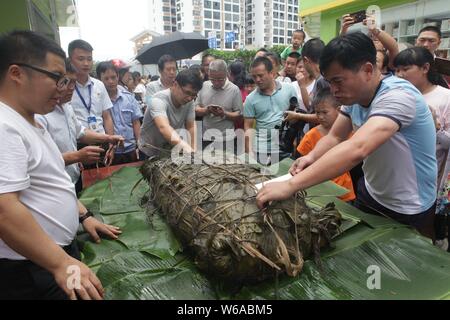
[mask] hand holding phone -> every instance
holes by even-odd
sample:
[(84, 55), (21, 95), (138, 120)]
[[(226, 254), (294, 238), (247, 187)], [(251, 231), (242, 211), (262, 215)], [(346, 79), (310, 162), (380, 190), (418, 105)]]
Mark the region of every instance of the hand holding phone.
[(218, 105), (210, 105), (208, 108), (213, 115), (218, 116), (222, 116), (224, 115), (224, 111), (223, 107), (222, 107)]
[(362, 10), (350, 14), (350, 16), (353, 20), (354, 25), (355, 24), (363, 22), (367, 18), (366, 11), (367, 10)]

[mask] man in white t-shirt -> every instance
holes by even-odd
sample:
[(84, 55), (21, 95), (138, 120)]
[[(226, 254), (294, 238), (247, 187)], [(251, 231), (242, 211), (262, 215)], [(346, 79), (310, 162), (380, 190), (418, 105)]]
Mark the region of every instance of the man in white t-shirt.
[(89, 76), (93, 66), (93, 59), (92, 55), (93, 49), (91, 45), (85, 41), (81, 40), (74, 40), (69, 45), (69, 57), (72, 63), (77, 70), (77, 83), (75, 88), (75, 92), (72, 98), (72, 106), (77, 117), (80, 122), (84, 127), (100, 133), (106, 133), (109, 135), (114, 135), (114, 130), (112, 117), (110, 111), (112, 104), (104, 84), (100, 81)]
[[(79, 224), (94, 220), (88, 214), (80, 217), (74, 186), (69, 176), (64, 169), (65, 165), (60, 152), (47, 131), (35, 122), (35, 114), (46, 114), (52, 111), (59, 102), (70, 80), (65, 76), (64, 51), (54, 42), (33, 32), (25, 31), (16, 31), (0, 38), (0, 55), (2, 59), (0, 66), (0, 136), (3, 150), (0, 161), (0, 299), (77, 299), (103, 299), (103, 288), (98, 278), (88, 267), (79, 261), (79, 252), (74, 241)], [(77, 286), (71, 287), (70, 277), (78, 273)]]

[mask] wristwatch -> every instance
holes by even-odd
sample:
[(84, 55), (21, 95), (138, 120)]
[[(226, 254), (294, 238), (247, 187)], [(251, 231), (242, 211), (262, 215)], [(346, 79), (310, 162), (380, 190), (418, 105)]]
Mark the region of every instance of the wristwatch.
[(92, 212), (88, 210), (85, 214), (79, 217), (79, 223), (81, 224), (87, 219), (90, 217), (93, 217), (94, 216)]

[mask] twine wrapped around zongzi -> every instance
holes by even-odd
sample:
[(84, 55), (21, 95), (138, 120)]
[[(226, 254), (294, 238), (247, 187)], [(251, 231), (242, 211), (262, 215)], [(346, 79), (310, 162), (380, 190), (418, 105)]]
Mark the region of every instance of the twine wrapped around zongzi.
[(321, 210), (313, 210), (307, 206), (303, 194), (298, 194), (295, 199), (272, 203), (263, 213), (256, 205), (256, 184), (267, 181), (274, 177), (261, 174), (259, 169), (245, 164), (217, 165), (200, 162), (202, 164), (190, 164), (166, 160), (149, 160), (142, 168), (143, 175), (150, 184), (152, 192), (151, 198), (152, 204), (158, 208), (181, 241), (193, 254), (198, 268), (216, 277), (246, 282), (257, 282), (273, 277), (277, 271), (294, 277), (302, 271), (304, 259), (313, 253), (315, 258), (319, 258), (320, 248), (328, 245), (333, 235), (337, 234), (341, 218), (332, 204)]

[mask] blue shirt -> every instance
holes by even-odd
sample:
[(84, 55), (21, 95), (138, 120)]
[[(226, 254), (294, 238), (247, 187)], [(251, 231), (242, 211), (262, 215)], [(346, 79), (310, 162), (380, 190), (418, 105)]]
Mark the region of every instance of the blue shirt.
[(420, 92), (409, 82), (394, 76), (389, 76), (383, 80), (373, 101), (368, 108), (357, 105), (343, 107), (342, 113), (351, 118), (356, 131), (372, 117), (386, 117), (396, 122), (400, 128), (398, 132), (369, 156), (364, 162), (365, 184), (370, 195), (378, 202), (389, 209), (399, 213), (412, 215), (421, 213), (431, 208), (436, 199), (437, 185), (436, 136), (436, 131), (431, 112)]
[(139, 104), (132, 94), (122, 89), (118, 89), (118, 95), (116, 100), (112, 101), (113, 105), (111, 111), (114, 127), (115, 134), (123, 136), (125, 140), (124, 148), (118, 148), (116, 152), (118, 154), (122, 154), (131, 152), (136, 149), (137, 143), (133, 128), (133, 122), (142, 118), (143, 116)]
[(274, 126), (281, 125), (285, 113), (289, 108), (291, 97), (297, 97), (296, 89), (291, 84), (283, 83), (276, 81), (276, 87), (275, 92), (271, 95), (265, 95), (258, 89), (253, 92), (247, 97), (244, 108), (244, 118), (251, 118), (256, 120), (256, 141), (254, 141), (254, 150), (259, 153), (266, 153), (271, 154), (280, 152), (279, 143), (278, 130), (276, 130)]

